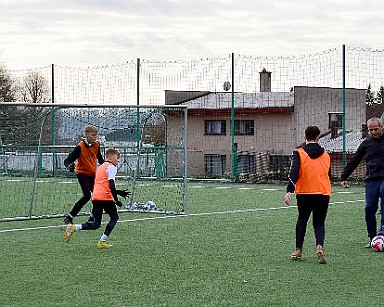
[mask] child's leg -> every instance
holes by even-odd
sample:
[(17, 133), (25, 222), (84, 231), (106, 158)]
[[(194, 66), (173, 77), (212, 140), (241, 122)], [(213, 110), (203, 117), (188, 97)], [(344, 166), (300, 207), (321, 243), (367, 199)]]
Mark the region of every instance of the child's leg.
[[(90, 220), (85, 223), (81, 224), (81, 226), (78, 230), (94, 230), (100, 228), (102, 219), (103, 209), (105, 201), (100, 201), (94, 200), (93, 202), (92, 200), (93, 206), (92, 211), (93, 219)], [(77, 224), (76, 227), (78, 227)]]
[(110, 219), (110, 220), (106, 226), (106, 227), (102, 238), (104, 242), (106, 239), (110, 234), (114, 228), (119, 218), (116, 206), (113, 201), (106, 203), (105, 204), (104, 209), (107, 214), (109, 215)]

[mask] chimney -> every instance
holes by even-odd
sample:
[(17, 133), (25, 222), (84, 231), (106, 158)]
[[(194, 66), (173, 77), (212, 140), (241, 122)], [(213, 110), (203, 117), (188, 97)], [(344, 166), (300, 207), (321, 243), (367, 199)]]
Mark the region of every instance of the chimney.
[(337, 121), (332, 121), (331, 124), (331, 139), (334, 139), (338, 137), (338, 130)]
[(260, 73), (259, 71), (260, 77), (260, 92), (271, 92), (271, 72), (266, 71), (266, 70), (264, 67), (263, 69)]
[(331, 132), (331, 139), (334, 139), (338, 137), (338, 128), (342, 126), (342, 112), (328, 112), (329, 120), (329, 128)]

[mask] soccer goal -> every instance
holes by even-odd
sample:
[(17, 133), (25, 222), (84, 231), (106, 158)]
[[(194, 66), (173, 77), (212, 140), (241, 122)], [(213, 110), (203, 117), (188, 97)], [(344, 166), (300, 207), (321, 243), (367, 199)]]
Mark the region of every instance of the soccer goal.
[[(83, 139), (85, 126), (90, 125), (96, 126), (103, 156), (106, 149), (112, 146), (121, 152), (116, 183), (118, 189), (129, 189), (132, 193), (130, 199), (126, 200), (121, 210), (152, 212), (171, 214), (188, 214), (187, 201), (187, 193), (186, 106), (142, 106), (96, 105), (38, 104), (22, 103), (0, 103), (0, 195), (2, 206), (0, 206), (0, 221), (19, 219), (29, 219), (49, 217), (60, 217), (69, 211), (82, 194), (75, 174), (65, 169), (63, 162), (69, 153)], [(83, 209), (87, 215), (91, 208), (90, 201)]]

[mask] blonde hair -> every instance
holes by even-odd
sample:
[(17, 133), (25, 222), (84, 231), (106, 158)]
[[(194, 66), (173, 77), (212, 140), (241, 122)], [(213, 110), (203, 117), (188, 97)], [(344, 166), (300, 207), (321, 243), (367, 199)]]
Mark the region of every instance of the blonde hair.
[(117, 149), (113, 148), (109, 148), (107, 149), (105, 154), (107, 159), (110, 159), (108, 158), (112, 155), (117, 155), (118, 159), (120, 157), (120, 153)]
[(85, 128), (85, 133), (96, 133), (97, 135), (97, 131), (98, 132), (96, 127), (92, 125), (87, 125)]

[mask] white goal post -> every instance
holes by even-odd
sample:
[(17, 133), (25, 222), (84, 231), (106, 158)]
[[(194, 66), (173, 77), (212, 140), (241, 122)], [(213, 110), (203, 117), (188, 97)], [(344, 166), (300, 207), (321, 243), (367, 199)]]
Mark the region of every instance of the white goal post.
[[(147, 211), (170, 214), (188, 214), (187, 197), (187, 107), (178, 105), (164, 105), (160, 106), (144, 105), (102, 105), (36, 104), (16, 102), (8, 103), (0, 102), (0, 196), (7, 205), (0, 209), (0, 221), (12, 219), (25, 219), (61, 216), (69, 211), (75, 201), (81, 197), (81, 191), (74, 174), (65, 169), (63, 161), (84, 136), (84, 126), (91, 125), (96, 126), (103, 156), (106, 148), (113, 147), (121, 152), (116, 183), (118, 188), (126, 188), (132, 191), (132, 195), (121, 211)], [(90, 203), (83, 208), (86, 215), (91, 207)]]

